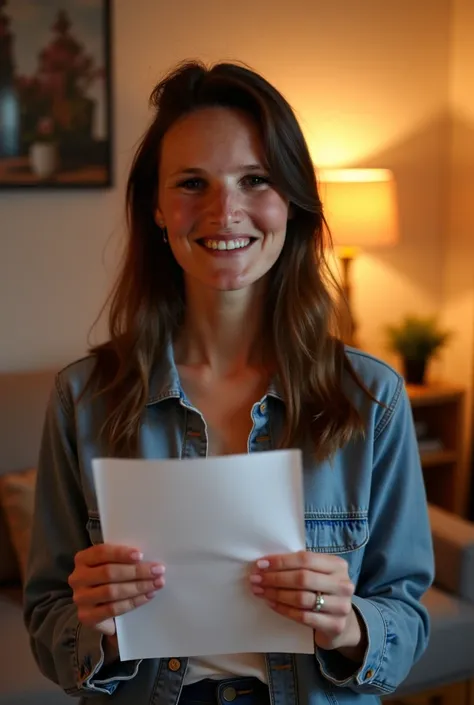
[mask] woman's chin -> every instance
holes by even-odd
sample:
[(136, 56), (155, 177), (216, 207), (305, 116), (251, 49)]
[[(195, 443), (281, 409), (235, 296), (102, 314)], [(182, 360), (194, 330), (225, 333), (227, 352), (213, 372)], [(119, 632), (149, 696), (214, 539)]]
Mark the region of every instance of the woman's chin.
[(225, 270), (224, 269), (204, 272), (202, 267), (200, 271), (188, 272), (189, 282), (193, 288), (198, 287), (202, 287), (208, 290), (213, 290), (217, 292), (230, 292), (241, 291), (247, 289), (254, 288), (257, 283), (265, 278), (265, 275), (259, 277), (257, 272), (250, 272), (244, 269), (231, 271), (230, 268)]

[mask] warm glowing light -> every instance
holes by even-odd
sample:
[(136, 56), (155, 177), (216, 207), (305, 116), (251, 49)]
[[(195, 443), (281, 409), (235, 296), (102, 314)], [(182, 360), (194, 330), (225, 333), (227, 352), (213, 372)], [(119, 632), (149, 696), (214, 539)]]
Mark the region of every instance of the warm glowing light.
[(398, 241), (398, 221), (396, 187), (392, 172), (386, 169), (323, 169), (318, 172), (318, 179), (325, 216), (332, 234), (334, 244), (339, 247), (350, 248), (361, 248), (392, 245)]

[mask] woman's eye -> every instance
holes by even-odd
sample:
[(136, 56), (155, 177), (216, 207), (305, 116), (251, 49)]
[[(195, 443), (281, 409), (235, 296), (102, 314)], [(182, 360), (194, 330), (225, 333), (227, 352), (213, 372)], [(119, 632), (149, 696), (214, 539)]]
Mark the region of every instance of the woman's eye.
[(185, 180), (178, 183), (178, 187), (193, 191), (202, 189), (204, 185), (203, 179), (195, 177), (196, 178), (190, 178)]
[(270, 181), (268, 177), (259, 175), (249, 175), (243, 178), (243, 182), (245, 186), (251, 187), (256, 187), (264, 185), (269, 185)]

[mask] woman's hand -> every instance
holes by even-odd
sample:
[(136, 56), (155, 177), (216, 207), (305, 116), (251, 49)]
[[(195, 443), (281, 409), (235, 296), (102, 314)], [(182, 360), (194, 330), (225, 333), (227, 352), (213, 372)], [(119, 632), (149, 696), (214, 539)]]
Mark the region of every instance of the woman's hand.
[[(271, 607), (278, 613), (313, 629), (315, 644), (325, 650), (338, 649), (349, 658), (357, 659), (364, 646), (365, 637), (352, 606), (352, 596), (355, 588), (350, 580), (346, 561), (338, 556), (301, 551), (296, 553), (281, 555), (268, 556), (258, 561), (250, 577), (253, 593), (266, 600)], [(315, 611), (318, 592), (322, 596), (324, 603), (319, 611)]]
[(147, 603), (164, 585), (164, 574), (165, 568), (162, 564), (142, 562), (143, 555), (135, 549), (107, 544), (99, 544), (78, 552), (75, 557), (75, 567), (68, 580), (73, 593), (73, 599), (77, 607), (78, 617), (80, 622), (93, 628), (110, 637), (115, 634), (115, 625), (114, 618)]

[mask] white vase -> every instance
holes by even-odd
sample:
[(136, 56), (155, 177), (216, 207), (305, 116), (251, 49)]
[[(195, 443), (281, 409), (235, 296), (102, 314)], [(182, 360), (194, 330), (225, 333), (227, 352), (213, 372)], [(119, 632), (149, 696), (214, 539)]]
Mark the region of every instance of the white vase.
[(30, 148), (29, 153), (31, 169), (38, 178), (42, 180), (50, 178), (56, 172), (58, 165), (58, 155), (57, 144), (50, 142), (34, 142)]

